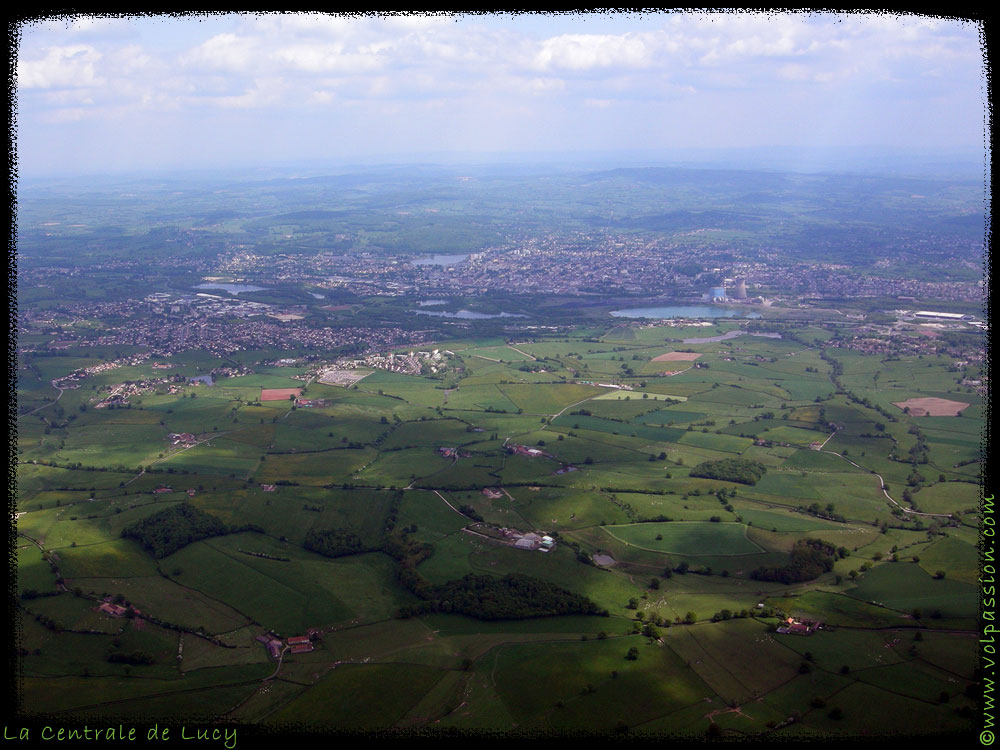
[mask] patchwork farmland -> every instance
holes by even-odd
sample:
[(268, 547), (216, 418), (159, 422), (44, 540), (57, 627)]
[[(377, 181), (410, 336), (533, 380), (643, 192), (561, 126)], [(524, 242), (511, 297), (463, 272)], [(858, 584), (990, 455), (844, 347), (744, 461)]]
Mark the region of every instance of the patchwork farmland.
[[(623, 731), (696, 737), (717, 730), (752, 738), (855, 733), (868, 724), (871, 705), (892, 705), (892, 726), (904, 732), (961, 729), (975, 696), (976, 547), (980, 403), (940, 373), (925, 382), (901, 377), (906, 362), (888, 361), (874, 389), (874, 363), (823, 343), (814, 330), (786, 325), (773, 336), (724, 336), (744, 329), (728, 321), (678, 352), (676, 330), (652, 326), (621, 326), (591, 335), (544, 335), (533, 341), (442, 340), (433, 347), (451, 352), (443, 371), (423, 374), (317, 366), (266, 367), (279, 355), (294, 360), (300, 351), (241, 353), (245, 368), (267, 370), (145, 395), (115, 408), (91, 408), (114, 377), (100, 372), (62, 394), (56, 408), (23, 417), (18, 434), (17, 557), (24, 701), (81, 720), (112, 716), (164, 721), (192, 715), (273, 727), (295, 724), (366, 730), (428, 728)], [(90, 361), (83, 351), (43, 361), (51, 380)], [(178, 370), (205, 371), (205, 355), (175, 356)], [(788, 623), (821, 623), (800, 636)]]

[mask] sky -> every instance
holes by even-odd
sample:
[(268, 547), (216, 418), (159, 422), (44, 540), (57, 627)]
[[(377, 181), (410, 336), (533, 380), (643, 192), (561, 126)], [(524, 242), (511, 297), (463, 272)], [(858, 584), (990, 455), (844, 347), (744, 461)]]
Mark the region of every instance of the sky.
[(955, 148), (985, 151), (986, 85), (980, 23), (966, 20), (891, 14), (653, 12), (647, 13), (349, 16), (309, 14), (236, 14), (185, 16), (51, 17), (17, 26), (15, 123), (18, 173), (37, 175), (231, 167), (298, 162), (411, 160), (520, 153), (543, 160), (573, 153), (775, 147), (889, 147), (939, 152)]

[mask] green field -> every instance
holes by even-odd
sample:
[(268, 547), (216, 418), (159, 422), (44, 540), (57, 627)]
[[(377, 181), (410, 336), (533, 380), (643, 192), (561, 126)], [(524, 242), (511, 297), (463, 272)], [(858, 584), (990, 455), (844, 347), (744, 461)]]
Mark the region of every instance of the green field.
[[(306, 395), (326, 403), (257, 402), (262, 387), (298, 387), (339, 356), (312, 349), (240, 350), (224, 360), (205, 351), (178, 353), (168, 373), (190, 377), (223, 366), (249, 368), (214, 384), (146, 393), (130, 408), (92, 409), (100, 387), (161, 375), (146, 362), (90, 375), (53, 405), (19, 420), (16, 489), (17, 577), (25, 705), (64, 716), (160, 721), (186, 716), (278, 729), (578, 732), (634, 737), (816, 738), (870, 732), (872, 706), (898, 712), (885, 725), (894, 732), (960, 729), (976, 664), (978, 453), (984, 420), (981, 397), (962, 418), (909, 418), (890, 402), (920, 395), (947, 396), (958, 374), (945, 354), (882, 360), (841, 346), (848, 331), (774, 317), (757, 323), (783, 331), (784, 339), (749, 336), (692, 345), (679, 341), (739, 330), (736, 320), (705, 327), (606, 323), (607, 309), (594, 307), (585, 323), (510, 335), (452, 328), (453, 339), (419, 347), (450, 352), (412, 376), (377, 368), (351, 388), (309, 382)], [(531, 582), (504, 605), (524, 605), (557, 591), (589, 598), (598, 612), (533, 617), (460, 614), (476, 597), (455, 582), (469, 575)], [(186, 540), (161, 559), (121, 532), (155, 513), (187, 503), (218, 521), (214, 536)], [(27, 357), (18, 377), (19, 409), (35, 408), (54, 395), (47, 381), (102, 359), (72, 355)], [(820, 540), (838, 551), (794, 584), (761, 579), (761, 569), (784, 569), (798, 559), (802, 540)], [(767, 469), (754, 485), (689, 476), (697, 464), (725, 459), (756, 461)], [(402, 301), (380, 295), (321, 313), (338, 320), (391, 315)], [(268, 632), (285, 639), (312, 630), (315, 650), (272, 658), (257, 638)], [(779, 616), (818, 619), (825, 627), (810, 637), (776, 634)], [(650, 361), (666, 351), (700, 352), (699, 367)], [(529, 533), (552, 536), (552, 550), (517, 549), (513, 540)], [(897, 499), (928, 515), (893, 513), (876, 471)], [(98, 609), (104, 598), (135, 609), (120, 617)], [(197, 445), (171, 446), (169, 432), (191, 432)], [(305, 547), (318, 537), (337, 540), (323, 555)], [(546, 455), (518, 455), (513, 446), (537, 448)], [(292, 368), (274, 364), (285, 356), (300, 358)]]
[(649, 523), (626, 526), (609, 526), (604, 528), (608, 534), (628, 544), (644, 549), (686, 556), (713, 555), (735, 555), (754, 554), (764, 550), (746, 537), (746, 527), (740, 524), (678, 522), (674, 523)]

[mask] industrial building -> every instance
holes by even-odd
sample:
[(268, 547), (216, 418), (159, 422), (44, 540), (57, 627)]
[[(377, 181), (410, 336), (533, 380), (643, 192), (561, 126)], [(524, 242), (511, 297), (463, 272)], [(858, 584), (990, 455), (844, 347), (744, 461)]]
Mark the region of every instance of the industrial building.
[(917, 311), (914, 317), (925, 318), (933, 318), (946, 320), (963, 321), (970, 321), (974, 319), (974, 316), (966, 314), (929, 311)]

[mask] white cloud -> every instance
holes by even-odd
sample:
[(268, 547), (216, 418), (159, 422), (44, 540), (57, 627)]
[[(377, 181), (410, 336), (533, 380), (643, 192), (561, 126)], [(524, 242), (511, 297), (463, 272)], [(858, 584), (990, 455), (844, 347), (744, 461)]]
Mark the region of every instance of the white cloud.
[(215, 99), (215, 103), (223, 107), (244, 109), (268, 107), (277, 104), (281, 101), (284, 90), (284, 80), (278, 76), (254, 79), (254, 87), (239, 95), (219, 97)]
[(145, 52), (141, 46), (132, 44), (110, 53), (108, 57), (109, 62), (119, 74), (130, 75), (141, 73), (155, 63), (154, 58)]
[(357, 26), (357, 19), (346, 16), (316, 13), (296, 14), (270, 14), (252, 17), (244, 26), (247, 33), (257, 32), (276, 37), (291, 35), (318, 36), (328, 38), (341, 38), (350, 36)]
[(324, 90), (312, 92), (309, 97), (308, 102), (315, 105), (327, 105), (333, 102), (336, 97), (336, 93)]
[(546, 94), (563, 91), (567, 88), (565, 81), (555, 78), (533, 78), (527, 82), (527, 89), (533, 93), (538, 94)]
[(245, 72), (255, 67), (259, 60), (259, 46), (256, 41), (246, 37), (240, 37), (233, 33), (221, 33), (209, 39), (181, 57), (181, 63), (190, 68), (205, 68), (235, 72)]
[(617, 66), (631, 67), (648, 65), (650, 61), (650, 52), (644, 40), (635, 35), (589, 35), (573, 34), (554, 37), (544, 41), (534, 58), (534, 66), (540, 70), (562, 69), (576, 71)]
[(67, 46), (48, 48), (46, 55), (42, 59), (28, 60), (19, 60), (17, 66), (17, 82), (19, 87), (27, 89), (33, 88), (84, 87), (95, 87), (103, 84), (104, 80), (97, 75), (96, 66), (102, 54), (89, 45), (71, 45)]
[(393, 14), (381, 17), (386, 26), (406, 30), (415, 30), (438, 29), (454, 26), (454, 16), (446, 13), (436, 14)]
[[(122, 121), (157, 123), (163, 113), (195, 127), (210, 114), (234, 122), (245, 120), (248, 134), (264, 119), (313, 122), (320, 131), (331, 111), (346, 113), (337, 122), (381, 122), (387, 112), (397, 112), (413, 144), (441, 140), (444, 124), (458, 121), (471, 149), (485, 130), (513, 129), (502, 142), (530, 144), (543, 136), (526, 128), (525, 122), (566, 122), (565, 145), (583, 141), (573, 131), (583, 113), (611, 128), (652, 121), (685, 98), (686, 118), (671, 125), (679, 133), (686, 127), (697, 141), (711, 140), (720, 115), (741, 107), (749, 123), (771, 112), (797, 111), (808, 97), (819, 119), (833, 102), (847, 100), (892, 118), (889, 102), (930, 113), (932, 96), (965, 103), (964, 111), (980, 108), (982, 60), (976, 26), (944, 20), (856, 14), (728, 13), (644, 13), (641, 22), (623, 14), (524, 17), (502, 15), (357, 17), (317, 14), (224, 15), (198, 18), (102, 19), (98, 22), (37, 24), (24, 30), (18, 53), (18, 120), (24, 132), (38, 123), (93, 121), (111, 131)], [(980, 128), (981, 110), (965, 118)], [(361, 127), (357, 142), (376, 137)]]
[(343, 44), (337, 43), (326, 44), (302, 43), (279, 48), (268, 54), (267, 58), (282, 67), (311, 74), (322, 73), (356, 73), (372, 71), (382, 67), (383, 62), (376, 52), (346, 52)]

